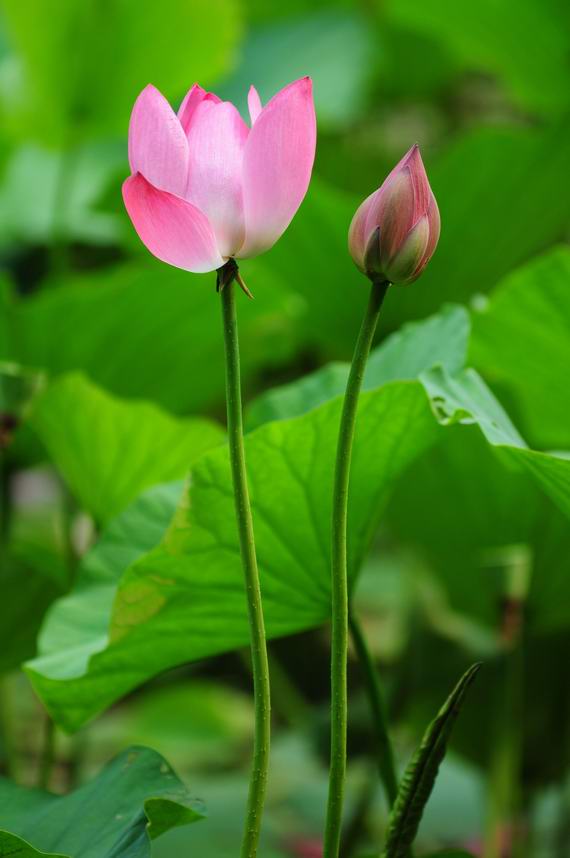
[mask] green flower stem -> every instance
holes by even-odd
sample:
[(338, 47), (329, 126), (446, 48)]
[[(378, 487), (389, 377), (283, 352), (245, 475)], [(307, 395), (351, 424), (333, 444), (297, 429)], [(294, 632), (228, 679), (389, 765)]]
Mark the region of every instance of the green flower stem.
[(3, 756), (0, 762), (3, 771), (8, 777), (17, 782), (19, 777), (18, 756), (18, 751), (15, 734), (15, 722), (12, 704), (13, 699), (11, 678), (9, 674), (3, 674), (0, 678), (0, 738), (3, 750)]
[(346, 768), (347, 702), (348, 595), (347, 566), (347, 532), (348, 498), (351, 457), (358, 402), (366, 364), (383, 301), (389, 284), (385, 282), (373, 282), (369, 300), (356, 345), (346, 390), (339, 431), (333, 493), (332, 536), (332, 632), (331, 655), (331, 749), (328, 802), (324, 844), (324, 858), (337, 858), (339, 852)]
[(56, 759), (56, 730), (54, 722), (49, 714), (45, 713), (43, 745), (41, 751), (38, 776), (38, 787), (47, 791), (50, 786)]
[(523, 797), (521, 786), (521, 774), (523, 747), (523, 730), (525, 707), (525, 608), (531, 581), (532, 563), (527, 551), (511, 553), (506, 568), (506, 587), (504, 599), (501, 634), (504, 651), (500, 706), (495, 716), (488, 784), (489, 808), (483, 858), (499, 858), (503, 852), (502, 841), (505, 828), (511, 827), (511, 858), (519, 858), (526, 853), (528, 837), (524, 832)]
[(377, 748), (377, 762), (380, 776), (386, 795), (389, 807), (393, 806), (397, 796), (398, 788), (398, 783), (394, 759), (394, 753), (388, 730), (387, 712), (382, 689), (378, 673), (361, 627), (352, 613), (349, 620), (352, 640), (364, 676), (366, 689), (370, 707)]
[(245, 579), (250, 632), (252, 666), (254, 690), (255, 720), (253, 761), (249, 790), (245, 826), (241, 850), (241, 858), (256, 858), (267, 783), (270, 746), (270, 691), (268, 659), (261, 596), (254, 540), (254, 533), (247, 481), (243, 435), (239, 350), (237, 327), (234, 278), (237, 267), (234, 262), (232, 267), (221, 269), (218, 278), (221, 294), (226, 365), (227, 424), (236, 513), (239, 535), (241, 555)]

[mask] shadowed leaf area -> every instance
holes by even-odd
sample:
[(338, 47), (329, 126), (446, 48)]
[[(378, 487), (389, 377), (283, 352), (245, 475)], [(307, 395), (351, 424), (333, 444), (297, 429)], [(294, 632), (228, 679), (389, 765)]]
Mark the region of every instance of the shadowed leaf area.
[(199, 821), (204, 815), (203, 805), (193, 797), (161, 756), (148, 748), (132, 747), (108, 764), (96, 778), (74, 792), (60, 796), (16, 786), (7, 780), (0, 781), (1, 810), (0, 855), (8, 857), (13, 855), (28, 858), (47, 855), (53, 858), (150, 858), (152, 840), (174, 827)]

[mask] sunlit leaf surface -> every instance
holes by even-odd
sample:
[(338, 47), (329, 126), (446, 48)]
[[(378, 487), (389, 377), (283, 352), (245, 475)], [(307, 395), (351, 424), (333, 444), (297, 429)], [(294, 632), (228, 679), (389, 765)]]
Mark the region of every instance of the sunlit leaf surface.
[[(162, 542), (128, 568), (121, 577), (111, 616), (106, 614), (88, 636), (80, 634), (73, 649), (68, 638), (64, 660), (56, 633), (47, 653), (28, 665), (29, 676), (58, 721), (70, 730), (137, 683), (174, 664), (242, 646), (249, 640), (227, 451), (223, 445), (200, 459), (192, 469), (189, 485)], [(281, 636), (326, 622), (329, 611), (329, 527), (332, 469), (341, 401), (338, 396), (295, 418), (266, 423), (247, 436), (246, 449), (268, 635)], [(452, 375), (442, 365), (421, 373), (417, 381), (389, 382), (362, 395), (351, 479), (351, 512), (349, 518), (349, 562), (353, 578), (362, 562), (393, 485), (406, 468), (442, 436), (443, 426), (476, 425), (487, 443), (501, 453), (507, 466), (525, 470), (570, 517), (570, 461), (528, 450), (508, 418), (479, 377), (471, 369)], [(455, 313), (459, 343), (467, 330), (461, 312)], [(405, 336), (400, 341), (404, 363), (410, 347)], [(437, 339), (439, 326), (432, 321), (426, 324)], [(419, 325), (415, 332), (421, 342), (426, 333)], [(394, 346), (388, 343), (386, 349), (394, 361)], [(451, 349), (451, 362), (457, 364), (456, 351)]]

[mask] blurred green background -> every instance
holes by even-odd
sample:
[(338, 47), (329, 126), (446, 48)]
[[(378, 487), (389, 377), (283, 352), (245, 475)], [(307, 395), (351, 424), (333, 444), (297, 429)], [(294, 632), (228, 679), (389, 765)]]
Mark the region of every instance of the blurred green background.
[[(4, 773), (14, 760), (21, 783), (32, 783), (45, 717), (19, 664), (35, 655), (45, 609), (72, 587), (83, 550), (96, 539), (97, 530), (151, 484), (181, 479), (185, 471), (176, 460), (133, 490), (102, 495), (91, 509), (69, 471), (76, 413), (84, 409), (93, 469), (104, 446), (107, 416), (83, 381), (62, 400), (54, 432), (26, 424), (31, 392), (75, 371), (125, 404), (146, 399), (173, 420), (190, 417), (224, 420), (221, 326), (213, 276), (190, 275), (159, 263), (142, 247), (123, 209), (120, 186), (128, 171), (125, 136), (137, 92), (152, 81), (176, 106), (195, 80), (243, 108), (252, 82), (265, 100), (290, 80), (309, 73), (314, 81), (319, 136), (314, 178), (305, 201), (285, 236), (270, 252), (241, 266), (256, 300), (239, 305), (246, 399), (335, 361), (349, 359), (366, 298), (366, 285), (346, 251), (346, 233), (354, 210), (414, 142), (419, 142), (441, 213), (443, 234), (435, 257), (417, 285), (389, 292), (378, 340), (407, 322), (425, 319), (451, 302), (467, 307), (471, 326), (468, 359), (488, 383), (529, 445), (539, 451), (570, 449), (570, 6), (563, 0), (372, 0), (261, 2), (257, 0), (1, 0), (0, 11), (0, 353), (4, 442), (0, 649)], [(567, 519), (528, 477), (502, 462), (474, 429), (454, 426), (398, 480), (355, 593), (355, 601), (385, 680), (399, 759), (402, 765), (463, 668), (481, 658), (487, 664), (460, 724), (422, 827), (420, 848), (465, 847), (478, 855), (562, 858), (570, 853), (570, 536)], [(82, 782), (128, 743), (146, 743), (164, 754), (210, 809), (208, 821), (171, 832), (152, 845), (156, 858), (235, 856), (241, 828), (251, 736), (250, 680), (246, 654), (230, 652), (158, 675), (73, 736), (57, 735), (56, 790)], [(275, 736), (264, 857), (312, 858), (321, 830), (326, 790), (328, 675), (327, 626), (273, 642)], [(361, 677), (353, 659), (346, 857), (373, 851), (385, 824), (385, 809), (369, 753), (372, 742)], [(504, 646), (510, 611), (524, 618), (514, 647)], [(213, 430), (211, 423), (196, 426), (185, 458)], [(174, 432), (175, 423), (155, 424), (150, 433)], [(124, 442), (137, 432), (137, 411)]]

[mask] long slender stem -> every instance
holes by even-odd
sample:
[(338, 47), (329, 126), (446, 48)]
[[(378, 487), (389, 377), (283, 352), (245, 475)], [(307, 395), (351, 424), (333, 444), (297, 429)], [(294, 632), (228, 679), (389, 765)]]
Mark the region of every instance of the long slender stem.
[(361, 627), (352, 613), (349, 620), (352, 639), (362, 670), (369, 702), (377, 748), (377, 763), (381, 780), (383, 784), (389, 807), (392, 807), (397, 797), (398, 785), (393, 749), (389, 734), (386, 707), (378, 673)]
[(10, 675), (4, 674), (0, 678), (0, 740), (2, 747), (2, 755), (1, 766), (5, 775), (17, 782), (19, 773), (18, 766), (18, 752), (14, 727), (14, 717), (11, 705), (11, 689)]
[(489, 812), (483, 858), (496, 858), (503, 854), (503, 837), (510, 828), (511, 835), (510, 853), (513, 858), (520, 858), (526, 848), (527, 832), (522, 832), (523, 816), (523, 796), (521, 788), (521, 773), (523, 746), (525, 671), (525, 605), (529, 590), (532, 571), (531, 557), (525, 551), (512, 555), (506, 568), (506, 587), (504, 599), (500, 634), (505, 649), (500, 704), (499, 710), (495, 718), (488, 791), (489, 799)]
[(247, 807), (247, 814), (241, 849), (241, 858), (256, 858), (267, 783), (270, 745), (270, 692), (268, 659), (260, 588), (254, 540), (254, 533), (247, 481), (244, 447), (238, 336), (233, 276), (230, 271), (229, 282), (222, 286), (221, 293), (226, 364), (227, 421), (231, 464), (241, 555), (245, 579), (250, 632), (255, 712), (255, 722), (253, 760)]
[[(15, 423), (15, 419), (12, 415), (0, 413), (0, 576), (9, 562), (8, 551), (10, 536), (12, 512), (12, 493), (11, 489), (12, 475), (12, 468), (7, 456), (7, 448), (10, 442), (12, 428)], [(14, 719), (11, 704), (12, 700), (10, 676), (5, 673), (0, 676), (0, 766), (5, 774), (13, 780), (17, 780), (18, 772), (18, 760), (17, 745), (14, 734)]]
[(340, 425), (334, 481), (332, 525), (332, 632), (331, 655), (331, 749), (328, 802), (324, 844), (324, 858), (337, 858), (339, 851), (346, 770), (347, 702), (348, 595), (347, 566), (347, 538), (348, 492), (352, 449), (358, 402), (366, 364), (383, 301), (388, 287), (387, 283), (373, 282), (369, 300), (356, 345), (346, 390)]
[(56, 738), (54, 722), (47, 712), (45, 714), (43, 745), (40, 754), (40, 762), (38, 776), (38, 786), (43, 789), (48, 789), (50, 785), (55, 761), (55, 742)]

